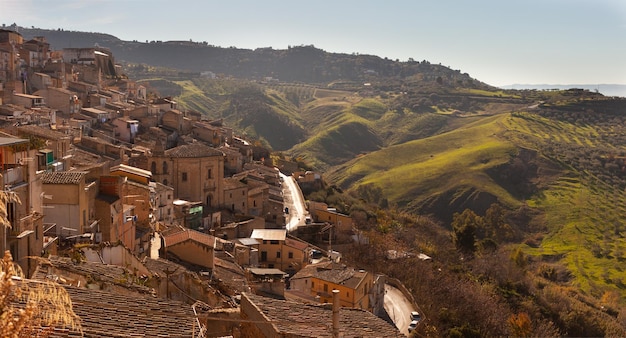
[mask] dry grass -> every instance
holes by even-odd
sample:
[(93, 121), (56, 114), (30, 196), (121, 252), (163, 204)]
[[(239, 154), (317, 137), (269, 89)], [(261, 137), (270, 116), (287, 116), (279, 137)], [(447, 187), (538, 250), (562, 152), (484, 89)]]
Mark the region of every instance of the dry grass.
[(73, 312), (71, 300), (66, 290), (61, 286), (52, 282), (26, 281), (22, 279), (22, 274), (18, 266), (14, 264), (10, 252), (6, 250), (0, 264), (0, 337), (6, 338), (33, 336), (41, 337), (46, 336), (56, 328), (70, 328), (74, 331), (82, 332), (79, 317)]

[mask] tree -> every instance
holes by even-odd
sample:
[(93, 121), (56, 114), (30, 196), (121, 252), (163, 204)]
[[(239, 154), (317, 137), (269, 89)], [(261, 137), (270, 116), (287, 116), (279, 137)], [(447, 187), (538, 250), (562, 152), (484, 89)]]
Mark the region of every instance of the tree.
[(511, 315), (507, 320), (511, 330), (513, 336), (518, 337), (526, 337), (531, 335), (532, 331), (532, 327), (530, 318), (527, 313), (521, 312), (523, 313), (515, 314)]
[(460, 214), (456, 212), (453, 216), (452, 224), (453, 234), (453, 241), (457, 248), (470, 252), (474, 252), (476, 249), (476, 233), (478, 229), (482, 227), (483, 220), (470, 209), (466, 209)]

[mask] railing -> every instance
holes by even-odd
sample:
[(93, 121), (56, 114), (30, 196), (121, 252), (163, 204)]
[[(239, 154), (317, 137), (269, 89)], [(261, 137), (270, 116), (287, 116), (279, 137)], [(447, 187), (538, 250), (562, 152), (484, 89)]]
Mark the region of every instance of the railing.
[(25, 232), (30, 231), (30, 233), (35, 232), (36, 230), (34, 224), (34, 214), (30, 214), (24, 217), (23, 217), (18, 220), (12, 225), (13, 227), (11, 230), (11, 236), (14, 237), (18, 237)]

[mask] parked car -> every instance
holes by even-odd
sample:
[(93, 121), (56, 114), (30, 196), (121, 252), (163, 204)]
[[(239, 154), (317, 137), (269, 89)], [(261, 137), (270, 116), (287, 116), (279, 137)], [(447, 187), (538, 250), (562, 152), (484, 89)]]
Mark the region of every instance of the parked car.
[(321, 259), (323, 257), (323, 253), (319, 250), (315, 250), (315, 249), (311, 251), (311, 258), (316, 259)]
[(421, 316), (418, 311), (413, 311), (412, 313), (411, 311), (410, 317), (412, 321), (419, 321), (421, 320)]
[(409, 333), (416, 329), (417, 326), (419, 322), (418, 320), (413, 320), (409, 325), (408, 327), (408, 331)]

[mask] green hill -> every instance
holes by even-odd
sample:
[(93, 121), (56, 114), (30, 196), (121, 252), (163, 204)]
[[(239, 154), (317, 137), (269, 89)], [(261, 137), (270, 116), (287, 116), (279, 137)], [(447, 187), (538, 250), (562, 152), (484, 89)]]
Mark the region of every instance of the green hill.
[[(493, 116), (472, 118), (459, 128), (424, 139), (412, 141), (378, 150), (333, 168), (328, 174), (328, 179), (346, 190), (357, 192), (360, 186), (372, 186), (380, 188), (389, 201), (403, 209), (419, 214), (435, 214), (440, 219), (450, 221), (452, 213), (470, 209), (481, 215), (493, 203), (497, 202), (512, 210), (528, 208), (534, 209), (527, 222), (518, 224), (518, 229), (531, 236), (522, 247), (524, 251), (540, 260), (552, 261), (559, 256), (573, 276), (572, 283), (590, 295), (599, 297), (608, 289), (620, 290), (622, 297), (626, 297), (625, 280), (622, 273), (626, 268), (626, 221), (621, 217), (626, 209), (626, 180), (625, 169), (626, 141), (623, 116), (616, 107), (625, 104), (603, 100), (549, 105), (534, 111), (501, 114)], [(589, 107), (586, 111), (578, 110), (581, 105)], [(539, 229), (527, 229), (534, 225), (541, 224)]]
[[(413, 211), (419, 211), (424, 204), (433, 203), (432, 199), (451, 190), (459, 190), (454, 194), (463, 194), (463, 190), (473, 190), (499, 197), (506, 204), (512, 206), (518, 203), (509, 193), (495, 182), (488, 174), (488, 170), (509, 162), (517, 151), (515, 145), (502, 138), (504, 129), (500, 122), (505, 115), (467, 119), (473, 121), (455, 130), (430, 137), (400, 144), (366, 155), (335, 168), (328, 175), (329, 180), (346, 189), (355, 189), (360, 185), (373, 185), (381, 188), (385, 196), (393, 203)], [(486, 210), (487, 205), (478, 209)], [(461, 206), (471, 206), (461, 202)]]

